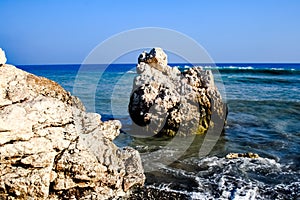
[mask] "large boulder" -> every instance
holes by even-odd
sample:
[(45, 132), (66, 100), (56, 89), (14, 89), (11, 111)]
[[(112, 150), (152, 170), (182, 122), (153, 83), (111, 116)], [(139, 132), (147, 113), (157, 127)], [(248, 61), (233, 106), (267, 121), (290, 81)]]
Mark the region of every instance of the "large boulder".
[(95, 113), (86, 113), (84, 107), (79, 99), (73, 96), (56, 83), (43, 77), (39, 77), (23, 71), (11, 65), (4, 64), (0, 68), (0, 191), (0, 199), (102, 199), (125, 195), (134, 185), (144, 185), (145, 178), (139, 154), (136, 150), (128, 147), (120, 149), (111, 141), (119, 134), (121, 126), (120, 122), (115, 120), (103, 122), (100, 115)]
[(223, 102), (220, 93), (214, 83), (214, 78), (211, 70), (204, 70), (200, 67), (194, 67), (182, 72), (177, 67), (171, 67), (167, 65), (167, 56), (161, 48), (154, 48), (149, 53), (144, 52), (139, 56), (138, 61), (137, 70), (138, 76), (135, 77), (129, 105), (129, 112), (132, 119), (139, 128), (137, 134), (153, 135), (160, 136), (164, 135), (171, 136), (178, 134), (182, 135), (197, 134), (202, 134), (208, 131), (209, 128), (215, 126), (221, 126), (221, 130), (223, 129), (227, 113), (227, 107)]

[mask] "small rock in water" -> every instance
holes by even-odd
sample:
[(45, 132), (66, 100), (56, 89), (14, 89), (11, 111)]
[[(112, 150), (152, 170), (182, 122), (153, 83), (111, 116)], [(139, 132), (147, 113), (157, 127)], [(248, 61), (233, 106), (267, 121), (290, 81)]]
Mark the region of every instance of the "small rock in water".
[(4, 65), (5, 64), (7, 60), (5, 54), (5, 53), (2, 49), (1, 47), (0, 50), (0, 66)]
[(143, 188), (138, 188), (131, 193), (128, 199), (133, 200), (145, 200), (143, 199), (152, 200), (160, 199), (162, 200), (166, 200), (170, 199), (175, 200), (186, 200), (190, 199), (187, 195), (170, 191), (157, 189), (153, 188), (145, 187)]
[(226, 155), (227, 160), (228, 159), (243, 158), (259, 158), (259, 155), (255, 153), (249, 152), (245, 153), (230, 153)]

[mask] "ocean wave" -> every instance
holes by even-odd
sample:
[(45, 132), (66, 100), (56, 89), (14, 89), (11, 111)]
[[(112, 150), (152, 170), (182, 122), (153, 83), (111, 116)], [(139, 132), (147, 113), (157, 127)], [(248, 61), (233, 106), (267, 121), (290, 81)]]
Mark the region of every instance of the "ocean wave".
[(278, 76), (278, 77), (262, 75), (257, 75), (257, 73), (253, 74), (250, 76), (246, 76), (243, 74), (231, 76), (227, 76), (226, 78), (227, 78), (231, 81), (247, 83), (252, 84), (292, 84), (300, 84), (300, 79), (293, 78), (289, 78), (285, 76)]
[[(246, 67), (230, 66), (223, 66), (225, 67), (221, 67), (209, 68), (213, 70), (215, 69), (219, 70), (222, 74), (222, 72), (229, 73), (247, 73), (272, 74), (300, 74), (300, 69), (290, 68), (257, 68), (250, 66)], [(209, 69), (208, 67), (207, 69)]]
[[(162, 169), (161, 172), (164, 178), (163, 180), (156, 180), (156, 184), (147, 185), (149, 187), (154, 188), (162, 191), (173, 192), (186, 195), (191, 199), (210, 199), (214, 198), (221, 199), (267, 199), (278, 196), (284, 199), (292, 199), (297, 197), (300, 185), (299, 176), (296, 171), (292, 171), (288, 165), (284, 165), (273, 159), (265, 158), (260, 158), (256, 159), (246, 158), (229, 159), (212, 156), (202, 159), (192, 159), (188, 161), (184, 161), (180, 163), (180, 169), (173, 165), (174, 166), (167, 166)], [(187, 170), (192, 166), (198, 170)], [(158, 178), (161, 175), (156, 174)]]
[(262, 64), (261, 65), (257, 64), (253, 65), (244, 65), (246, 64), (240, 65), (221, 65), (215, 64), (217, 65), (193, 65), (195, 66), (189, 65), (173, 65), (177, 67), (182, 71), (192, 67), (200, 67), (206, 70), (212, 70), (212, 71), (216, 70), (222, 73), (242, 73), (269, 74), (284, 74), (282, 75), (289, 74), (300, 74), (300, 64), (296, 65), (289, 66), (288, 63), (285, 67), (283, 64), (274, 64), (274, 66), (270, 64), (266, 65)]
[(255, 68), (251, 66), (247, 66), (243, 67), (239, 66), (219, 66), (215, 67), (203, 67), (205, 68), (209, 68), (207, 69), (211, 68), (215, 69), (213, 68), (220, 69), (226, 69), (241, 70), (254, 70)]
[(136, 71), (134, 70), (130, 70), (125, 73), (132, 74), (136, 74)]
[(254, 74), (258, 74), (277, 75), (289, 75), (291, 74), (296, 75), (300, 75), (300, 69), (288, 68), (263, 68), (245, 67), (231, 67), (233, 68), (227, 67), (220, 67), (216, 68), (221, 72), (219, 73), (234, 73), (236, 74), (241, 73)]
[(282, 99), (276, 98), (278, 99), (271, 98), (261, 99), (263, 98), (258, 99), (258, 98), (255, 99), (254, 97), (253, 99), (247, 98), (248, 99), (242, 98), (227, 98), (227, 103), (234, 104), (238, 103), (241, 104), (243, 103), (247, 105), (255, 103), (255, 105), (270, 105), (277, 106), (275, 105), (281, 106), (279, 105), (283, 106), (287, 105), (295, 107), (299, 107), (300, 105), (300, 99)]

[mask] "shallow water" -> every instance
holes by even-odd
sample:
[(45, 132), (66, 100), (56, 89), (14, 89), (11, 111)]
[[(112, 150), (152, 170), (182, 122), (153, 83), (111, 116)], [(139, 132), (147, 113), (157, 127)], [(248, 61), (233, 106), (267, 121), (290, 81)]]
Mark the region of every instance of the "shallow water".
[[(38, 75), (44, 76), (56, 81), (82, 99), (86, 106), (88, 111), (95, 111), (101, 114), (103, 119), (119, 119), (123, 124), (122, 132), (115, 142), (120, 147), (129, 145), (140, 151), (147, 176), (146, 185), (148, 189), (173, 192), (184, 195), (187, 199), (293, 199), (300, 198), (300, 158), (299, 154), (300, 146), (300, 64), (218, 64), (217, 68), (220, 73), (215, 76), (220, 77), (225, 86), (224, 95), (229, 108), (227, 123), (224, 134), (217, 138), (208, 138), (204, 136), (195, 136), (183, 138), (179, 137), (169, 140), (165, 139), (133, 137), (132, 123), (127, 112), (127, 108), (132, 87), (132, 82), (135, 75), (135, 65), (112, 65), (107, 68), (99, 66), (91, 66), (81, 69), (80, 77), (76, 77), (79, 69), (79, 65), (59, 66), (20, 66), (21, 68)], [(230, 152), (237, 152), (241, 153), (250, 152), (258, 153), (261, 158), (257, 159), (244, 158), (234, 159), (226, 159), (225, 155)], [(214, 148), (206, 155), (203, 150), (209, 149), (210, 145)], [(73, 87), (77, 80), (79, 90), (73, 90)], [(204, 145), (209, 147), (201, 149)], [(95, 95), (90, 95), (94, 91)]]

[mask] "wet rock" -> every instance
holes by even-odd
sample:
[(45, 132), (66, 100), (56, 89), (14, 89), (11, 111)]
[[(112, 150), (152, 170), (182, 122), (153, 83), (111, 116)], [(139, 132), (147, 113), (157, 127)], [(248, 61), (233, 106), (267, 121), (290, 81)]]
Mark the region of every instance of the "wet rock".
[(4, 65), (5, 64), (7, 60), (5, 54), (5, 53), (0, 47), (0, 66)]
[(230, 153), (226, 155), (227, 160), (228, 159), (243, 158), (259, 158), (259, 155), (255, 153), (249, 152), (245, 153)]
[(143, 200), (145, 199), (150, 200), (154, 200), (158, 199), (163, 200), (170, 200), (168, 199), (177, 200), (186, 200), (191, 199), (190, 197), (184, 194), (178, 192), (174, 192), (165, 190), (160, 190), (155, 188), (145, 187), (143, 188), (138, 188), (133, 191), (129, 198), (131, 200)]
[(119, 149), (112, 141), (120, 132), (121, 125), (119, 121), (114, 120), (103, 122), (100, 115), (95, 113), (86, 113), (83, 105), (79, 99), (73, 96), (56, 83), (50, 80), (27, 73), (11, 65), (5, 64), (0, 69), (0, 188), (0, 198), (19, 199), (59, 199), (86, 198), (101, 199), (124, 195), (135, 185), (143, 186), (145, 179), (140, 157), (138, 152), (131, 148)]
[(197, 134), (204, 134), (210, 127), (219, 126), (223, 129), (227, 114), (227, 109), (217, 88), (215, 87), (213, 73), (209, 70), (204, 70), (200, 67), (194, 67), (182, 72), (175, 67), (171, 67), (167, 65), (167, 56), (161, 48), (154, 48), (149, 53), (143, 52), (138, 59), (137, 71), (139, 75), (135, 79), (129, 105), (129, 112), (132, 119), (139, 128), (143, 134), (160, 136), (164, 135), (171, 136), (178, 134), (182, 135)]

